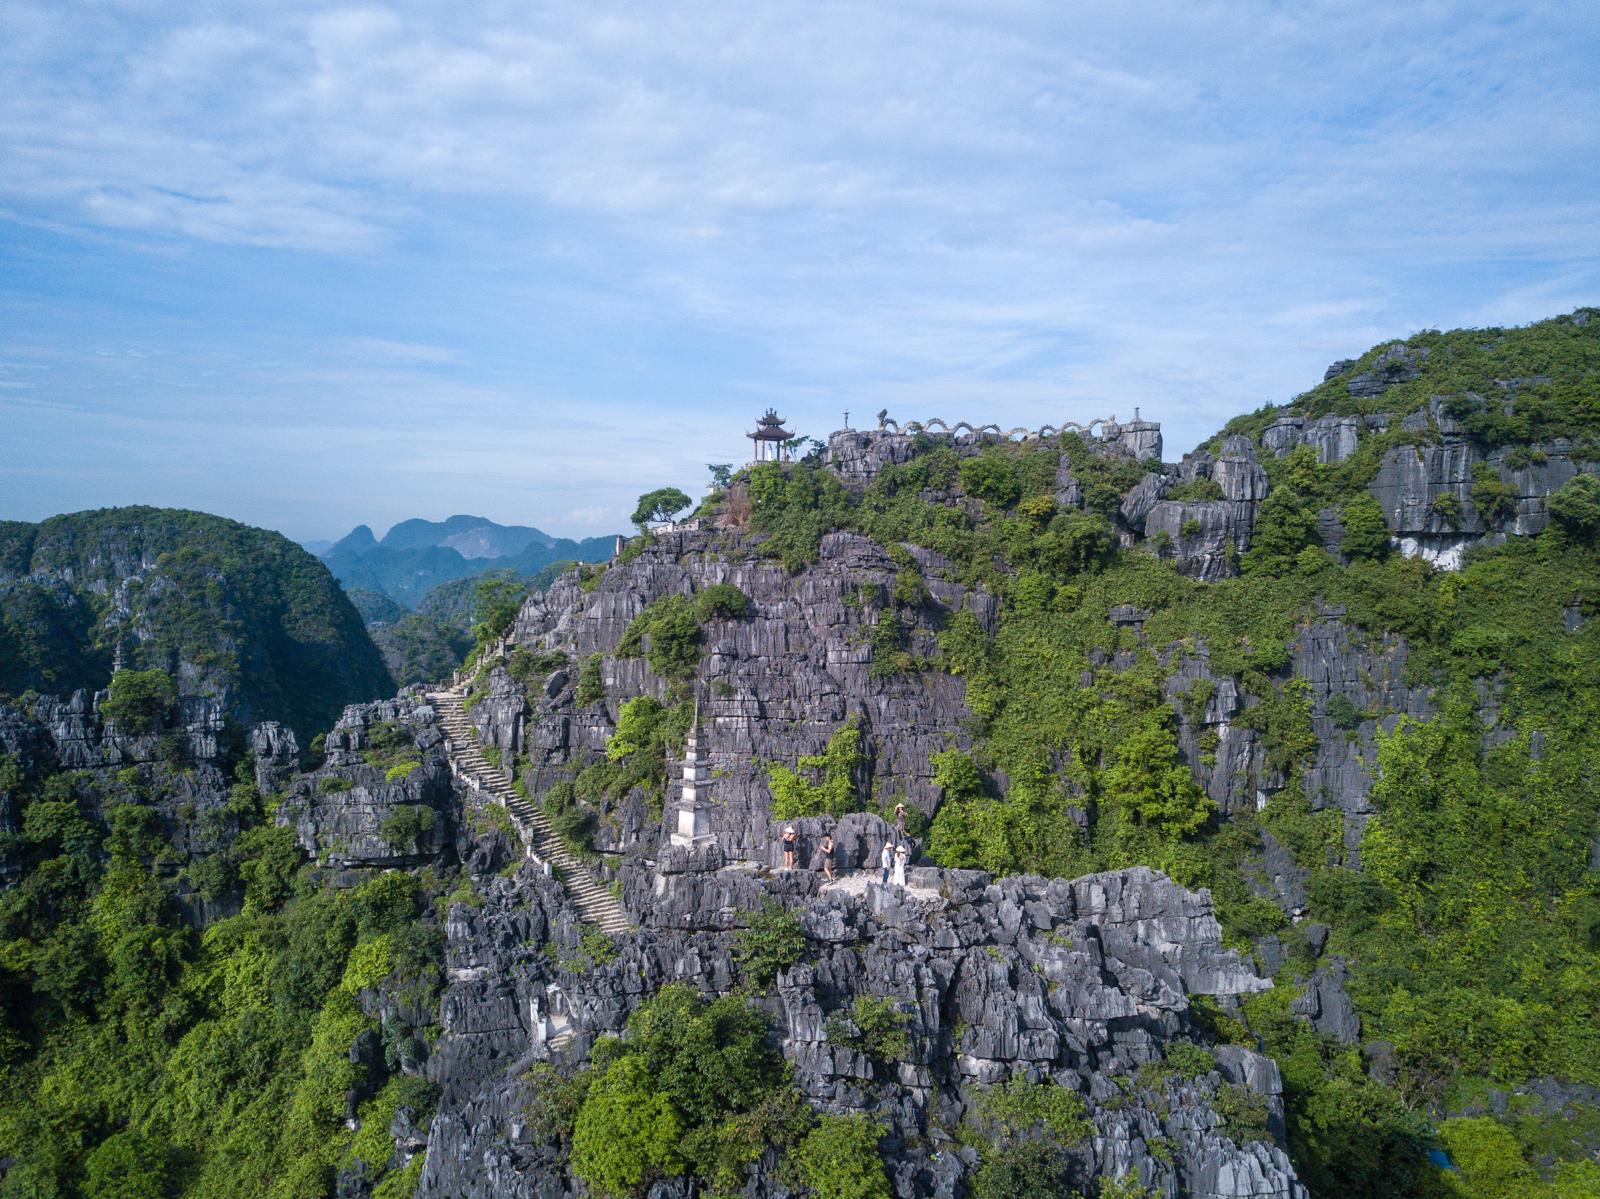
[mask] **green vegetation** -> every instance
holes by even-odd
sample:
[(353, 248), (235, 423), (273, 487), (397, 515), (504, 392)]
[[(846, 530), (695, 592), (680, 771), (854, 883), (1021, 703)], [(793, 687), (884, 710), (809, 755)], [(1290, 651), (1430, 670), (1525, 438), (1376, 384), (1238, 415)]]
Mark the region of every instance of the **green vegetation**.
[(380, 826), (380, 836), (394, 850), (399, 851), (412, 849), (419, 846), (424, 837), (436, 827), (437, 815), (432, 808), (419, 804), (398, 805)]
[[(854, 529), (889, 547), (913, 542), (950, 558), (956, 579), (987, 588), (1001, 600), (998, 628), (988, 633), (968, 611), (939, 613), (941, 664), (966, 682), (972, 748), (940, 750), (931, 763), (943, 796), (926, 849), (944, 864), (1062, 876), (1147, 862), (1187, 885), (1210, 887), (1231, 943), (1292, 931), (1279, 909), (1249, 893), (1241, 872), (1269, 830), (1310, 874), (1311, 918), (1332, 926), (1331, 950), (1348, 955), (1365, 1037), (1395, 1045), (1396, 1084), (1369, 1079), (1357, 1055), (1310, 1035), (1286, 1010), (1306, 958), (1292, 959), (1275, 993), (1248, 1005), (1251, 1029), (1285, 1065), (1291, 1154), (1317, 1194), (1423, 1194), (1438, 1174), (1425, 1162), (1430, 1110), (1466, 1078), (1513, 1084), (1541, 1074), (1594, 1082), (1600, 973), (1595, 964), (1597, 898), (1588, 859), (1600, 798), (1590, 764), (1600, 755), (1600, 621), (1593, 620), (1600, 482), (1581, 475), (1553, 496), (1549, 531), (1474, 552), (1461, 572), (1445, 573), (1392, 553), (1381, 510), (1365, 489), (1385, 448), (1427, 436), (1390, 423), (1339, 465), (1321, 465), (1309, 448), (1262, 460), (1271, 485), (1241, 577), (1197, 585), (1151, 555), (1115, 551), (1104, 520), (1139, 476), (1136, 464), (1097, 456), (1076, 439), (989, 448), (965, 460), (934, 440), (856, 494), (804, 466), (752, 470), (749, 489), (764, 550), (792, 565), (811, 560), (827, 530)], [(1343, 375), (1295, 402), (1300, 412), (1415, 412), (1432, 395), (1484, 394), (1487, 404), (1448, 403), (1480, 443), (1512, 446), (1512, 465), (1536, 460), (1529, 437), (1572, 436), (1585, 454), (1600, 442), (1600, 409), (1594, 402), (1600, 326), (1562, 319), (1523, 330), (1461, 335), (1425, 334), (1411, 342), (1431, 349), (1420, 378), (1372, 399), (1347, 396)], [(1408, 678), (1436, 686), (1441, 715), (1385, 738), (1359, 872), (1348, 863), (1339, 814), (1314, 811), (1326, 798), (1305, 792), (1304, 769), (1317, 749), (1308, 692), (1288, 675), (1290, 641), (1321, 604), (1340, 605), (1355, 638), (1406, 637)], [(1219, 818), (1179, 750), (1176, 716), (1198, 721), (1210, 696), (1203, 688), (1169, 703), (1162, 684), (1183, 654), (1204, 651), (1212, 672), (1233, 678), (1247, 704), (1236, 720), (1261, 735), (1270, 785), (1286, 784), (1264, 811)], [(774, 814), (847, 810), (853, 801), (811, 761), (804, 772), (773, 770)], [(1084, 488), (1089, 513), (1059, 511), (1046, 502), (1062, 455)], [(1355, 736), (1385, 714), (1336, 697), (1325, 710), (1342, 735)], [(1480, 471), (1472, 502), (1491, 522), (1508, 516), (1509, 491)], [(1568, 1146), (1542, 1156), (1524, 1144), (1524, 1161), (1547, 1181), (1582, 1152)], [(1319, 512), (1339, 512), (1345, 566), (1319, 543)], [(1478, 710), (1481, 680), (1495, 680), (1498, 724), (1487, 746)], [(1229, 1096), (1229, 1124), (1241, 1137), (1259, 1125), (1243, 1096)], [(1149, 611), (1139, 637), (1107, 620), (1119, 604)], [(978, 498), (977, 515), (923, 497), (956, 488)], [(1256, 435), (1283, 410), (1268, 409), (1232, 423), (1229, 431)], [(1199, 765), (1213, 761), (1215, 732), (1198, 733)], [(1569, 634), (1564, 609), (1576, 599), (1586, 620)]]
[(595, 853), (593, 842), (595, 823), (595, 812), (578, 799), (576, 787), (570, 782), (560, 782), (551, 787), (542, 799), (542, 806), (555, 832), (569, 850), (585, 858), (592, 858)]
[(742, 590), (730, 583), (718, 583), (707, 587), (695, 594), (693, 606), (695, 615), (701, 622), (719, 618), (733, 619), (745, 616), (749, 609), (749, 600)]
[(1346, 499), (1340, 510), (1340, 516), (1344, 531), (1341, 547), (1344, 554), (1353, 559), (1380, 560), (1390, 552), (1389, 532), (1380, 504), (1368, 493), (1363, 491)]
[(1166, 490), (1163, 498), (1170, 501), (1189, 502), (1220, 501), (1225, 497), (1220, 485), (1212, 478), (1197, 478), (1187, 482), (1170, 485)]
[(699, 662), (701, 631), (694, 604), (688, 596), (672, 594), (652, 602), (630, 621), (615, 651), (619, 657), (645, 657), (656, 674), (665, 679), (683, 680), (691, 676)]
[(495, 577), (485, 577), (478, 580), (474, 589), (472, 634), (477, 652), (500, 641), (510, 629), (529, 593), (529, 585), (518, 580)]
[(981, 1163), (973, 1187), (975, 1199), (1019, 1199), (1045, 1193), (1067, 1193), (1071, 1153), (1094, 1132), (1083, 1098), (1075, 1092), (1049, 1082), (1031, 1082), (1015, 1076), (1006, 1083), (980, 1090), (974, 1112), (961, 1129), (962, 1140), (978, 1150)]
[(738, 934), (734, 952), (745, 978), (757, 989), (764, 990), (771, 986), (779, 972), (797, 963), (806, 952), (807, 940), (799, 920), (792, 911), (775, 902), (765, 902), (760, 909), (749, 914), (746, 925)]
[(772, 796), (772, 812), (775, 818), (785, 820), (824, 814), (837, 816), (861, 809), (865, 806), (856, 780), (863, 774), (866, 759), (861, 747), (862, 735), (859, 719), (852, 717), (832, 733), (823, 754), (801, 756), (795, 770), (779, 765), (769, 766), (769, 780)]
[[(425, 1120), (433, 1104), (430, 1084), (397, 1072), (418, 1057), (404, 1027), (380, 1028), (360, 1008), (357, 993), (374, 987), (426, 1009), (436, 1002), (443, 942), (417, 879), (396, 872), (344, 893), (324, 888), (304, 865), (291, 830), (259, 823), (264, 805), (247, 782), (236, 786), (228, 806), (245, 828), (214, 860), (244, 887), (243, 912), (195, 934), (179, 915), (163, 867), (174, 851), (160, 835), (151, 808), (113, 800), (112, 784), (93, 772), (54, 774), (25, 788), (18, 882), (0, 896), (0, 992), (5, 1032), (0, 1037), (0, 1136), (14, 1162), (0, 1186), (4, 1196), (163, 1196), (278, 1199), (331, 1194), (337, 1166), (360, 1157), (384, 1193), (397, 1194), (402, 1178), (389, 1172), (388, 1119), (403, 1100)], [(358, 1034), (378, 1032), (397, 1065), (373, 1078), (349, 1051)], [(344, 1124), (346, 1092), (365, 1083), (377, 1092), (362, 1109), (363, 1128), (354, 1134)]]
[(604, 700), (605, 690), (602, 669), (602, 657), (598, 653), (586, 658), (580, 671), (576, 689), (576, 703), (581, 707), (591, 706)]
[(369, 633), (380, 651), (397, 686), (447, 680), (475, 648), (473, 636), (422, 614), (407, 613), (391, 622), (369, 627)]
[(1582, 1158), (1559, 1163), (1548, 1180), (1530, 1163), (1512, 1131), (1501, 1122), (1485, 1117), (1445, 1120), (1440, 1128), (1440, 1140), (1456, 1169), (1440, 1176), (1435, 1193), (1443, 1199), (1587, 1199), (1600, 1193), (1600, 1165)]
[(1557, 525), (1576, 539), (1590, 538), (1600, 527), (1600, 479), (1588, 474), (1581, 474), (1570, 480), (1551, 496), (1549, 503), (1550, 516)]
[[(372, 611), (362, 614), (398, 686), (447, 679), (479, 646), (473, 627), (479, 623), (479, 592), (487, 584), (507, 602), (514, 601), (517, 594), (544, 593), (555, 579), (573, 567), (572, 561), (557, 561), (529, 575), (512, 568), (499, 568), (438, 584), (420, 598), (415, 612), (408, 612), (393, 601), (356, 588), (351, 591), (353, 601), (360, 595), (373, 597), (366, 601)], [(505, 617), (505, 604), (491, 598), (488, 624), (503, 629), (510, 626)]]
[(887, 1067), (911, 1054), (911, 1042), (908, 1033), (909, 1018), (894, 1001), (863, 995), (856, 998), (844, 1016), (831, 1016), (824, 1026), (827, 1038), (864, 1054), (878, 1066)]
[[(793, 1156), (795, 1170), (821, 1196), (888, 1196), (873, 1135), (864, 1155), (856, 1137), (841, 1135), (826, 1116), (819, 1122), (788, 1084), (781, 1059), (769, 1043), (766, 1020), (759, 1009), (737, 994), (704, 1001), (684, 984), (670, 984), (638, 1008), (628, 1020), (626, 1041), (603, 1041), (592, 1051), (592, 1069), (568, 1079), (545, 1067), (529, 1075), (536, 1093), (528, 1111), (535, 1132), (553, 1140), (571, 1130), (573, 1171), (597, 1194), (619, 1197), (638, 1195), (653, 1181), (692, 1172), (714, 1193), (731, 1195), (743, 1187), (748, 1167), (769, 1149)], [(880, 1190), (855, 1189), (876, 1169)]]
[(597, 805), (624, 800), (634, 788), (640, 788), (658, 815), (664, 802), (667, 779), (667, 759), (684, 744), (693, 713), (691, 703), (681, 701), (668, 708), (650, 696), (639, 696), (624, 703), (619, 710), (617, 726), (607, 744), (605, 759), (587, 766), (575, 779), (574, 795)]
[[(356, 611), (322, 563), (281, 535), (197, 512), (129, 506), (54, 517), (36, 525), (0, 521), (0, 695), (17, 695), (30, 688), (55, 693), (107, 687), (114, 653), (120, 642), (131, 674), (161, 669), (174, 678), (196, 676), (231, 695), (241, 719), (276, 719), (292, 727), (303, 744), (317, 731), (332, 725), (346, 704), (391, 694), (394, 684)], [(118, 562), (152, 562), (137, 578), (122, 578)], [(121, 592), (127, 613), (114, 612), (104, 597)]]
[[(1486, 446), (1523, 444), (1552, 437), (1568, 437), (1583, 443), (1600, 435), (1600, 409), (1595, 405), (1596, 381), (1600, 379), (1600, 329), (1592, 318), (1580, 324), (1573, 313), (1519, 328), (1462, 329), (1443, 333), (1428, 329), (1400, 343), (1384, 343), (1369, 350), (1346, 372), (1315, 387), (1297, 399), (1291, 407), (1309, 417), (1387, 412), (1397, 418), (1423, 408), (1433, 396), (1447, 396), (1447, 409), (1473, 439)], [(1394, 383), (1377, 396), (1351, 396), (1346, 386), (1351, 376), (1369, 372)], [(1390, 348), (1401, 343), (1419, 371), (1415, 380), (1401, 381), (1406, 372)], [(1251, 430), (1255, 418), (1243, 418), (1229, 424), (1228, 432)]]
[(891, 1199), (892, 1193), (878, 1151), (878, 1142), (882, 1135), (882, 1128), (863, 1115), (824, 1115), (794, 1151), (794, 1160), (800, 1177), (819, 1199)]
[(177, 701), (177, 689), (171, 677), (163, 669), (115, 671), (111, 677), (108, 697), (99, 710), (102, 716), (116, 723), (118, 729), (135, 735), (151, 733), (160, 729), (168, 712)]

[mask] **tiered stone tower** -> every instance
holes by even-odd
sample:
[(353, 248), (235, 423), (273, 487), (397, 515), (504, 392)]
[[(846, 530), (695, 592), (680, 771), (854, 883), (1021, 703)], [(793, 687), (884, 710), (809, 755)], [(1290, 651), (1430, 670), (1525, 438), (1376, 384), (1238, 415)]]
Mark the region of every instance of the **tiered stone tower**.
[(706, 806), (704, 792), (709, 783), (708, 761), (701, 755), (698, 744), (698, 705), (696, 705), (694, 718), (687, 737), (682, 765), (682, 789), (676, 827), (670, 838), (672, 844), (680, 846), (697, 846), (715, 843), (716, 839), (710, 830), (709, 813)]

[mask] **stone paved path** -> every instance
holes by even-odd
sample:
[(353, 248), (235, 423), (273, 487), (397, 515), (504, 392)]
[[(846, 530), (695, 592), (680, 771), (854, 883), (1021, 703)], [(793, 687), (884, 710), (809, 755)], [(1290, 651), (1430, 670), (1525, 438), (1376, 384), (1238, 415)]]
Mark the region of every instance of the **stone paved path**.
[[(878, 882), (881, 873), (877, 869), (865, 870), (843, 871), (835, 881), (821, 880), (819, 894), (825, 897), (841, 895), (859, 900), (864, 898), (869, 884)], [(936, 888), (908, 885), (902, 889), (908, 894), (920, 900), (928, 901), (939, 898), (940, 893)]]
[(500, 771), (492, 767), (479, 745), (477, 735), (464, 710), (462, 696), (453, 690), (429, 693), (428, 698), (437, 711), (446, 736), (450, 757), (461, 775), (476, 782), (479, 789), (506, 808), (523, 839), (538, 857), (551, 864), (585, 920), (597, 925), (609, 935), (629, 931), (634, 927), (620, 902), (605, 885), (596, 880), (582, 860), (562, 843), (541, 808), (520, 796)]

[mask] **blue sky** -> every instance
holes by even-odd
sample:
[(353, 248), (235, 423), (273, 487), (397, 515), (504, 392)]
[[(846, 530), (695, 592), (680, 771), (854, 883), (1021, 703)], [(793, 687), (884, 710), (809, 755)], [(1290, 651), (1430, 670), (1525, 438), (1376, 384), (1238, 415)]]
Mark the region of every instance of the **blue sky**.
[(771, 404), (809, 435), (873, 413), (1032, 425), (1113, 414), (1161, 419), (1173, 459), (1229, 418), (1313, 385), (1329, 361), (1418, 328), (1526, 322), (1600, 300), (1600, 29), (1588, 4), (808, 3), (331, 5), (136, 1), (0, 3), (0, 518), (37, 519), (58, 511), (135, 502), (198, 507), (308, 538), (465, 511), (581, 537), (621, 527), (639, 491), (670, 483), (698, 490), (706, 462), (740, 460), (754, 416)]

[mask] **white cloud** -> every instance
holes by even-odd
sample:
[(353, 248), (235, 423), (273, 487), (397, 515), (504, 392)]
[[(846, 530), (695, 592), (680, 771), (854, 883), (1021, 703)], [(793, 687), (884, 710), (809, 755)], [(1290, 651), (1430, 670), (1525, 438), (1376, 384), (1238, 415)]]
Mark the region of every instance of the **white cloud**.
[[(911, 8), (841, 3), (508, 6), (489, 0), (451, 6), (216, 3), (194, 18), (181, 8), (0, 3), (0, 218), (45, 240), (72, 231), (100, 257), (121, 249), (155, 264), (162, 286), (193, 272), (190, 304), (136, 295), (138, 330), (78, 327), (71, 255), (53, 265), (65, 296), (50, 371), (6, 378), (59, 399), (221, 427), (246, 405), (329, 432), (339, 445), (405, 450), (405, 484), (486, 493), (570, 513), (623, 508), (644, 479), (700, 478), (705, 441), (771, 399), (818, 433), (844, 408), (1028, 424), (1142, 409), (1166, 423), (1169, 450), (1186, 449), (1234, 413), (1309, 387), (1328, 361), (1417, 326), (1535, 319), (1600, 291), (1600, 141), (1595, 26), (1572, 6), (1340, 5), (949, 3)], [(402, 485), (387, 463), (357, 474), (373, 490)], [(147, 341), (169, 352), (134, 363), (122, 351)], [(39, 302), (0, 288), (6, 316)], [(210, 317), (205, 286), (224, 292), (226, 316)], [(88, 365), (103, 348), (116, 350), (115, 368)], [(259, 286), (255, 309), (230, 301)]]
[(573, 509), (560, 519), (563, 525), (589, 529), (595, 529), (603, 526), (607, 527), (624, 528), (626, 524), (626, 517), (618, 510), (602, 506), (587, 506)]

